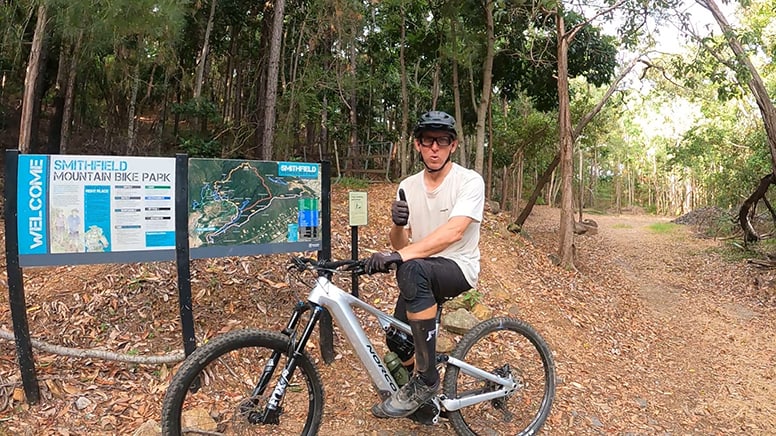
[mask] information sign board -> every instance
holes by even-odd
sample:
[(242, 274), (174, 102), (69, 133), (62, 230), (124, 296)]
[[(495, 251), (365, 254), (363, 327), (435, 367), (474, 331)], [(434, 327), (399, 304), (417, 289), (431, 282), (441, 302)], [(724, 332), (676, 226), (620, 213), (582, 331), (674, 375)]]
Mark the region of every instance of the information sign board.
[(144, 260), (170, 260), (174, 258), (175, 240), (174, 199), (175, 187), (175, 158), (56, 155), (19, 155), (17, 185), (18, 210), (17, 214), (20, 266), (75, 264), (109, 262), (128, 262)]

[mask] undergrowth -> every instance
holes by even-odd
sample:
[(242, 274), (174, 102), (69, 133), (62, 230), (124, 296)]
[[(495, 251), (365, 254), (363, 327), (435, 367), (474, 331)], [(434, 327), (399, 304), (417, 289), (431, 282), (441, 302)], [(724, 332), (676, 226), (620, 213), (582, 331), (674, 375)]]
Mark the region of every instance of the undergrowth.
[(659, 222), (648, 225), (648, 230), (661, 234), (673, 233), (680, 227), (678, 224), (667, 222)]

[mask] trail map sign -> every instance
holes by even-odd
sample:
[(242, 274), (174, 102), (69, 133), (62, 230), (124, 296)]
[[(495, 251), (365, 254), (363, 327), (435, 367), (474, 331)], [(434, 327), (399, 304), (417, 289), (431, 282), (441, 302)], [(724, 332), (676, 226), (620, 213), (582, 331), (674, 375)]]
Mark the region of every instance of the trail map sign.
[(189, 245), (192, 258), (199, 258), (232, 255), (246, 255), (318, 250), (321, 246), (320, 217), (321, 177), (320, 165), (311, 163), (254, 161), (211, 159), (189, 159), (188, 177), (189, 189)]
[(50, 155), (19, 155), (17, 184), (19, 257), (21, 266), (31, 266), (165, 260), (174, 260), (175, 238), (174, 203), (175, 181), (175, 158)]
[(24, 155), (15, 150), (5, 150), (5, 198), (6, 264), (9, 298), (18, 358), (26, 397), (30, 404), (38, 403), (40, 397), (26, 312), (22, 267), (108, 263), (146, 262), (175, 260), (178, 267), (179, 304), (185, 355), (193, 353), (196, 344), (192, 306), (190, 258), (249, 255), (317, 250), (322, 258), (330, 258), (330, 167), (328, 163), (270, 162), (212, 159), (189, 159), (184, 153), (171, 158), (60, 155)]

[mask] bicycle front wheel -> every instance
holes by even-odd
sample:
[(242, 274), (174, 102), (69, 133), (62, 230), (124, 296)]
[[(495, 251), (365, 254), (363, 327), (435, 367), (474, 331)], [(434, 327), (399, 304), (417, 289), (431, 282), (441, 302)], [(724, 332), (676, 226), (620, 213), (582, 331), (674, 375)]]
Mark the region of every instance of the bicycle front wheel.
[[(163, 436), (216, 434), (223, 435), (269, 435), (316, 434), (322, 418), (324, 397), (322, 384), (318, 371), (306, 353), (297, 357), (297, 367), (289, 378), (285, 393), (280, 403), (280, 416), (275, 419), (267, 419), (266, 407), (276, 385), (282, 378), (281, 374), (287, 361), (290, 348), (289, 338), (281, 333), (251, 329), (234, 331), (218, 336), (192, 353), (174, 376), (164, 397), (161, 422)], [(280, 353), (272, 375), (262, 375), (274, 352)], [(262, 378), (267, 380), (263, 389), (257, 389)]]
[[(517, 383), (517, 389), (504, 397), (478, 403), (446, 413), (458, 435), (533, 435), (540, 429), (549, 415), (555, 392), (555, 369), (550, 349), (544, 339), (528, 324), (514, 318), (502, 317), (483, 321), (465, 334), (450, 356), (504, 378), (511, 378)], [(498, 390), (500, 386), (481, 378), (468, 375), (452, 364), (445, 368), (444, 391), (447, 398), (453, 399)]]

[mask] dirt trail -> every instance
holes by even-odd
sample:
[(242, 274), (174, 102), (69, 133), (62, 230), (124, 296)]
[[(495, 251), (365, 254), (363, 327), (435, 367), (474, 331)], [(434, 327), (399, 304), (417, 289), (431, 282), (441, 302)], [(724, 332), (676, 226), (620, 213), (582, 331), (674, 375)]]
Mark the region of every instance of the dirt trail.
[[(776, 434), (776, 325), (773, 311), (763, 310), (736, 291), (755, 279), (745, 274), (747, 267), (741, 263), (733, 264), (721, 260), (713, 251), (719, 242), (695, 237), (689, 228), (683, 226), (665, 233), (657, 232), (649, 226), (664, 220), (643, 216), (595, 217), (601, 228), (601, 238), (611, 245), (612, 260), (621, 267), (627, 279), (631, 281), (646, 310), (641, 315), (644, 328), (655, 330), (657, 340), (646, 349), (644, 378), (663, 392), (662, 404), (679, 419), (672, 425), (664, 424), (666, 430), (684, 433), (753, 434)], [(661, 424), (661, 418), (655, 418), (656, 430)]]
[[(506, 230), (511, 217), (486, 213), (481, 236), (482, 269), (478, 289), (494, 315), (516, 315), (533, 325), (547, 340), (555, 356), (558, 379), (556, 400), (542, 435), (775, 435), (776, 429), (776, 305), (774, 272), (754, 269), (742, 261), (724, 260), (718, 253), (719, 241), (695, 238), (690, 227), (680, 226), (666, 233), (654, 232), (649, 225), (666, 219), (643, 216), (588, 216), (599, 222), (599, 235), (576, 237), (578, 272), (555, 267), (547, 255), (556, 251), (559, 210), (537, 206), (525, 225), (526, 234), (516, 235)], [(159, 263), (29, 269), (24, 274), (32, 336), (55, 344), (112, 350), (140, 350), (148, 355), (181, 348), (174, 264)], [(24, 404), (13, 342), (0, 341), (0, 394), (0, 435), (77, 434), (132, 435), (140, 426), (159, 419), (161, 399), (175, 368), (63, 357), (36, 351), (43, 404), (31, 407)], [(198, 334), (203, 338), (231, 329), (247, 326), (274, 329), (283, 324), (300, 286), (286, 286), (285, 256), (195, 261), (193, 287)], [(368, 378), (342, 335), (337, 335), (337, 358), (332, 365), (319, 364), (327, 398), (321, 435), (452, 435), (449, 423), (427, 428), (407, 420), (377, 420), (368, 411), (377, 399)], [(361, 297), (389, 312), (397, 295), (394, 277), (375, 275), (362, 280)], [(384, 207), (370, 207), (369, 225), (359, 230), (362, 248), (387, 249), (386, 233), (391, 221)], [(369, 188), (370, 204), (389, 205), (397, 186), (375, 184)], [(347, 223), (347, 189), (334, 189), (333, 223)], [(333, 228), (333, 257), (350, 256), (348, 228)], [(0, 328), (11, 326), (6, 292), (0, 294)], [(758, 293), (770, 293), (772, 299), (757, 299)], [(383, 343), (380, 334), (372, 342)]]

